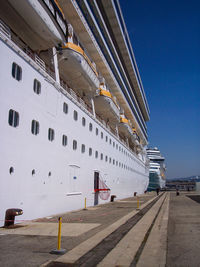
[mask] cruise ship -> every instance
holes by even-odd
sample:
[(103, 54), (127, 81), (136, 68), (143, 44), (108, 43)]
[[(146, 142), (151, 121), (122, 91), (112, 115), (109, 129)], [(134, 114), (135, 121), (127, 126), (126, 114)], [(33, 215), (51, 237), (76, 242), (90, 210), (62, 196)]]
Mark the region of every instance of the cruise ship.
[(153, 148), (148, 148), (147, 151), (147, 155), (150, 161), (149, 168), (149, 180), (148, 191), (152, 191), (157, 189), (157, 188), (161, 189), (165, 187), (166, 180), (165, 175), (166, 169), (165, 162), (164, 164), (165, 159), (161, 154), (161, 153), (157, 147)]
[(0, 13), (0, 51), (1, 55), (0, 90), (0, 127), (1, 131), (0, 146), (1, 155), (0, 168), (0, 227), (4, 224), (5, 213), (7, 209), (13, 208), (22, 209), (23, 213), (18, 220), (25, 221), (83, 208), (85, 198), (88, 207), (110, 201), (112, 195), (119, 199), (132, 196), (136, 193), (141, 194), (146, 191), (149, 181), (149, 166), (146, 154), (147, 138), (147, 130), (146, 123), (149, 119), (149, 108), (120, 5), (118, 0), (1, 0)]

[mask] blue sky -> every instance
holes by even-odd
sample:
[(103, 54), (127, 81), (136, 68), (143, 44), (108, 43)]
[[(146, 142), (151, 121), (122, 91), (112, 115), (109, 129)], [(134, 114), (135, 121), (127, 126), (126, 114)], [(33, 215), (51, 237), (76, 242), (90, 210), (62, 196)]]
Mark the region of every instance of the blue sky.
[(190, 0), (191, 1), (177, 0), (158, 1), (140, 0), (121, 0), (120, 3), (133, 48), (147, 98), (150, 110), (150, 120), (147, 124), (148, 130), (149, 143), (151, 147), (157, 146), (166, 159), (167, 171), (166, 178), (185, 177), (192, 175), (200, 175), (200, 12), (200, 1)]

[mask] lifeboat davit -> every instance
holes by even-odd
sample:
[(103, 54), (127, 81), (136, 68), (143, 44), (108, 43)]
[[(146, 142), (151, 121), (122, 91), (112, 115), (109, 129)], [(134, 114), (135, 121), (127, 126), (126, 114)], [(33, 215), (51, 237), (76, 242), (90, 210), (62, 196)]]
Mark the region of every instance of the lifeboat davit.
[(102, 116), (104, 120), (106, 120), (111, 126), (115, 126), (119, 123), (120, 117), (120, 109), (115, 99), (110, 92), (106, 87), (104, 83), (101, 83), (99, 88), (97, 92), (97, 94), (94, 98), (95, 108), (98, 114)]
[(127, 118), (123, 115), (120, 115), (120, 121), (118, 125), (119, 133), (120, 133), (125, 137), (130, 138), (130, 137), (132, 134), (132, 129), (130, 123)]
[(70, 87), (74, 88), (77, 90), (83, 91), (86, 95), (88, 94), (93, 95), (95, 94), (98, 87), (99, 87), (99, 83), (98, 74), (96, 70), (95, 64), (91, 62), (89, 58), (84, 51), (80, 46), (70, 42), (66, 43), (62, 48), (62, 55), (59, 55), (59, 66), (68, 83)]
[(15, 1), (11, 0), (8, 0), (10, 4), (17, 12), (35, 33), (37, 33), (50, 47), (58, 44), (59, 43), (65, 42), (66, 38), (66, 34), (67, 28), (64, 16), (60, 8), (57, 3), (57, 1), (51, 0), (38, 1), (34, 0), (19, 0)]

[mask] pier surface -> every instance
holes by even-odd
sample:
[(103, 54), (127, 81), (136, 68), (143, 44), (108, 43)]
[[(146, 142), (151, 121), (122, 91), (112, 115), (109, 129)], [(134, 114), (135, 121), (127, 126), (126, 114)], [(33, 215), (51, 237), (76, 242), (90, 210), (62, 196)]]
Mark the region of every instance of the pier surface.
[[(0, 266), (23, 266), (46, 266), (50, 267), (69, 266), (96, 266), (100, 267), (107, 266), (136, 266), (141, 267), (172, 266), (200, 266), (200, 262), (198, 254), (200, 247), (199, 235), (200, 233), (200, 196), (197, 196), (197, 192), (182, 192), (177, 197), (175, 192), (166, 192), (162, 193), (158, 196), (153, 192), (136, 197), (129, 198), (97, 206), (66, 213), (58, 216), (50, 217), (21, 223), (10, 229), (0, 228)], [(55, 255), (49, 253), (57, 247), (58, 217), (62, 215), (62, 238), (61, 247), (68, 251), (63, 255)]]

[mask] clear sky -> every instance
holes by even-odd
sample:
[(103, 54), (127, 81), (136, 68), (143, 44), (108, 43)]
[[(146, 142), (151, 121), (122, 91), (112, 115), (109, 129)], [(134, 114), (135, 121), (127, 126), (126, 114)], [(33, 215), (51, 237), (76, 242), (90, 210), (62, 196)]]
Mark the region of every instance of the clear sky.
[(185, 177), (192, 175), (200, 175), (200, 0), (162, 0), (164, 1), (157, 0), (153, 1), (145, 0), (120, 0), (120, 4), (129, 34), (147, 98), (150, 110), (150, 120), (147, 124), (148, 130), (149, 145), (153, 147), (157, 146), (165, 157), (167, 169), (166, 178)]

